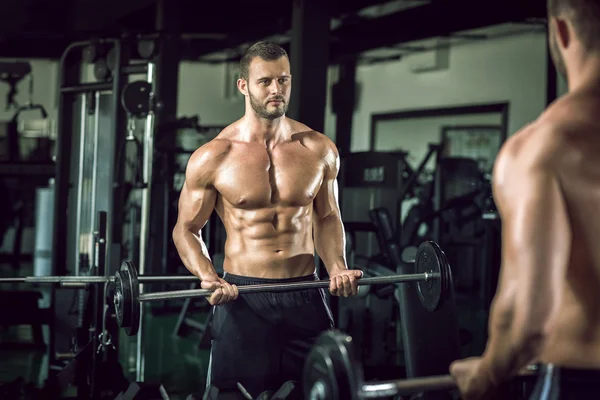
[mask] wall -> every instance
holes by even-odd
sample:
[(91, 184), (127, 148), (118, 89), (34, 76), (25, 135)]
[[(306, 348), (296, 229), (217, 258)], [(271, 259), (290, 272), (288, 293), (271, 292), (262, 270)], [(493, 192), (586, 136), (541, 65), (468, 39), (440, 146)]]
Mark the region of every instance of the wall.
[[(546, 105), (546, 39), (544, 34), (540, 33), (479, 42), (451, 48), (449, 70), (418, 74), (411, 73), (406, 61), (392, 62), (358, 67), (357, 80), (360, 87), (358, 104), (354, 117), (352, 137), (352, 151), (363, 151), (369, 148), (370, 119), (372, 114), (424, 108), (434, 108), (485, 103), (509, 102), (509, 135), (536, 118)], [(207, 125), (226, 125), (240, 118), (244, 111), (243, 97), (235, 89), (235, 68), (221, 64), (215, 65), (187, 62), (182, 62), (180, 68), (178, 104), (178, 116), (199, 115), (201, 123)], [(56, 118), (58, 62), (51, 60), (31, 60), (34, 77), (34, 101), (44, 105), (52, 118)], [(335, 117), (331, 111), (330, 90), (328, 90), (326, 116), (324, 133), (335, 139)], [(13, 112), (4, 110), (4, 101), (8, 88), (3, 83), (0, 87), (0, 121), (10, 119)], [(28, 81), (24, 80), (19, 85), (18, 102), (25, 102), (28, 98)], [(337, 81), (337, 69), (333, 66), (329, 71), (329, 87)], [(386, 146), (403, 147), (392, 142), (389, 137), (385, 139)], [(565, 93), (564, 81), (559, 81), (559, 93)], [(424, 154), (412, 154), (411, 158), (418, 161)]]
[[(407, 158), (408, 162), (416, 168), (423, 159), (429, 148), (429, 144), (441, 144), (442, 127), (455, 126), (462, 126), (483, 125), (502, 126), (502, 113), (486, 113), (482, 114), (473, 114), (457, 116), (446, 116), (427, 118), (414, 118), (379, 121), (376, 125), (375, 151), (392, 151), (401, 150), (408, 153)], [(424, 169), (432, 171), (435, 167), (435, 157), (431, 157)]]
[[(232, 81), (224, 65), (213, 65), (200, 63), (182, 62), (180, 67), (178, 116), (201, 115), (206, 125), (231, 123), (243, 114), (243, 99), (242, 95), (225, 98), (226, 78), (235, 83), (235, 76)], [(39, 60), (22, 60), (31, 62), (34, 79), (34, 89), (33, 98), (34, 102), (42, 104), (47, 110), (51, 117), (55, 119), (57, 110), (58, 80), (58, 60)], [(5, 99), (10, 87), (6, 84), (0, 83), (0, 121), (11, 120), (15, 110), (5, 110)], [(29, 101), (29, 79), (24, 79), (16, 86), (19, 92), (15, 99), (21, 104)], [(9, 62), (15, 60), (2, 59), (0, 61)]]
[(180, 68), (178, 102), (178, 116), (186, 116), (199, 115), (201, 123), (207, 125), (228, 125), (243, 116), (244, 110), (244, 98), (235, 86), (237, 78), (235, 69), (228, 65), (221, 64), (213, 65), (200, 63), (182, 62)]
[[(536, 118), (545, 107), (546, 97), (546, 39), (543, 33), (528, 34), (478, 42), (450, 48), (449, 69), (440, 71), (416, 74), (410, 71), (408, 62), (402, 61), (360, 66), (357, 71), (357, 81), (360, 86), (359, 98), (353, 121), (352, 144), (352, 151), (368, 150), (371, 114), (414, 109), (435, 108), (486, 103), (510, 102), (508, 130), (510, 134)], [(333, 126), (335, 117), (331, 112), (330, 105), (327, 115), (327, 126)]]
[[(55, 119), (57, 110), (58, 61), (41, 59), (27, 60), (1, 59), (0, 62), (25, 61), (29, 61), (32, 68), (32, 74), (34, 78), (33, 86), (33, 102), (39, 104), (43, 105), (51, 118)], [(9, 121), (14, 115), (15, 109), (6, 110), (6, 97), (9, 91), (9, 85), (3, 82), (0, 85), (0, 121)], [(29, 77), (21, 80), (17, 86), (18, 93), (15, 98), (16, 102), (20, 105), (23, 105), (29, 101)], [(21, 113), (24, 118), (39, 118), (39, 113), (35, 111)]]
[[(535, 118), (545, 106), (546, 74), (545, 34), (528, 34), (455, 47), (450, 50), (450, 68), (443, 71), (419, 74), (412, 73), (408, 68), (408, 62), (400, 61), (358, 67), (357, 80), (360, 86), (360, 94), (354, 120), (352, 147), (353, 151), (368, 150), (371, 114), (411, 109), (506, 101), (510, 101), (509, 132), (513, 133), (521, 126)], [(242, 115), (244, 108), (242, 95), (225, 96), (228, 86), (235, 85), (235, 74), (226, 66), (187, 62), (182, 62), (180, 67), (178, 116), (200, 115), (202, 123), (209, 125), (221, 125), (231, 123)], [(52, 117), (56, 117), (58, 62), (53, 60), (31, 60), (34, 77), (34, 100), (44, 105)], [(331, 110), (329, 89), (324, 133), (335, 138), (335, 116)], [(0, 84), (0, 121), (10, 119), (13, 112), (5, 110), (4, 101), (9, 86)], [(18, 102), (27, 102), (28, 80), (23, 80), (19, 85)], [(329, 87), (337, 80), (337, 70), (333, 66), (329, 71)], [(565, 93), (564, 81), (559, 81), (559, 93)]]

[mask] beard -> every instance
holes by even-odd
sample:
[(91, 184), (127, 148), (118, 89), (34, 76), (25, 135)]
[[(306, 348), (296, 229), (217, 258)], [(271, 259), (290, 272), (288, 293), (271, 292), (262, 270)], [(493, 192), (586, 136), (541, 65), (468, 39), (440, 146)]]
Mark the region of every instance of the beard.
[(277, 100), (281, 102), (281, 103), (275, 106), (275, 105), (267, 103), (263, 104), (248, 90), (250, 102), (251, 106), (258, 116), (261, 118), (269, 120), (274, 120), (283, 116), (287, 111), (287, 104), (283, 97), (275, 97), (268, 100), (271, 101)]
[(566, 67), (564, 59), (560, 52), (557, 41), (555, 33), (551, 29), (549, 36), (549, 49), (552, 60), (557, 71), (566, 82), (568, 80), (567, 75)]

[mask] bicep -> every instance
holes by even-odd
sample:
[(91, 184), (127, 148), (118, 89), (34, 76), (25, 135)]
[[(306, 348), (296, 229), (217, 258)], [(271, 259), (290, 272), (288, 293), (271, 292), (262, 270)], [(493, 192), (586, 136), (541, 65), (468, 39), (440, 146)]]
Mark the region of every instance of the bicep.
[(320, 218), (324, 218), (337, 211), (338, 209), (338, 185), (336, 179), (327, 179), (322, 184), (313, 202), (316, 216)]
[(183, 186), (180, 194), (178, 216), (178, 224), (184, 228), (195, 232), (196, 233), (204, 227), (214, 209), (217, 196), (216, 190), (211, 186), (192, 186), (186, 181)]
[(339, 214), (339, 191), (337, 179), (340, 168), (340, 161), (338, 152), (334, 145), (330, 143), (328, 150), (324, 158), (324, 164), (323, 180), (315, 198), (313, 203), (315, 211), (315, 216), (322, 219), (327, 217), (332, 214), (336, 213)]

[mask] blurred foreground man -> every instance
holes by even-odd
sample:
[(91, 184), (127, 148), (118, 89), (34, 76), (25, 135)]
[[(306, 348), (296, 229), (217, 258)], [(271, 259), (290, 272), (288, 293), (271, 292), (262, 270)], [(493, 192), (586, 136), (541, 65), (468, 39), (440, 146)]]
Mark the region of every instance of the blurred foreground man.
[(465, 399), (492, 398), (499, 394), (499, 388), (530, 364), (539, 364), (540, 370), (537, 384), (532, 394), (531, 399), (591, 399), (600, 397), (600, 79), (600, 2), (596, 0), (548, 0), (549, 41), (551, 52), (556, 68), (568, 83), (569, 93), (557, 100), (534, 122), (510, 138), (499, 152), (494, 171), (494, 197), (502, 219), (502, 264), (497, 292), (492, 305), (489, 326), (489, 340), (483, 356), (453, 363), (450, 369)]

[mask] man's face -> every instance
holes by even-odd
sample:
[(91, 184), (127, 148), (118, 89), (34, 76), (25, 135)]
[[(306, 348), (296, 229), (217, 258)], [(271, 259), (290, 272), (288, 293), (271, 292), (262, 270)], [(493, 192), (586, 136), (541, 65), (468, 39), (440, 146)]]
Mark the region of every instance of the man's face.
[(266, 61), (257, 56), (252, 61), (249, 67), (248, 85), (247, 88), (251, 106), (258, 116), (264, 119), (273, 120), (281, 117), (287, 112), (291, 91), (291, 82), (290, 65), (287, 57), (282, 57), (274, 61)]
[(566, 65), (563, 57), (561, 53), (559, 48), (557, 35), (556, 28), (554, 23), (549, 23), (549, 48), (552, 60), (558, 72), (562, 77), (563, 79), (567, 80), (567, 74)]

